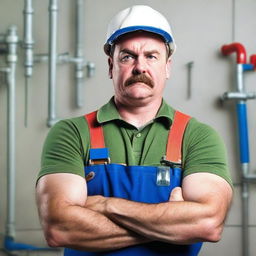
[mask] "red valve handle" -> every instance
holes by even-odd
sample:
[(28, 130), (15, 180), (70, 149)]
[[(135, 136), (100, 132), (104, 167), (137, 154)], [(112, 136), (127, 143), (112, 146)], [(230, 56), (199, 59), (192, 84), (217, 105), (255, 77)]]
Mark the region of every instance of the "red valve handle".
[(232, 43), (228, 45), (224, 45), (221, 47), (221, 51), (223, 55), (229, 55), (234, 52), (237, 54), (237, 63), (240, 64), (245, 64), (246, 62), (246, 51), (243, 45), (239, 43)]

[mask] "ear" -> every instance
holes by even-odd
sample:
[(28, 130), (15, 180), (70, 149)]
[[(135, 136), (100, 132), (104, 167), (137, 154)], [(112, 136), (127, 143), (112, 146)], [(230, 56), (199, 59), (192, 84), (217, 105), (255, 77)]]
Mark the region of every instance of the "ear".
[(171, 57), (169, 57), (166, 63), (166, 79), (169, 79), (170, 77), (171, 62)]
[(113, 60), (110, 56), (108, 59), (109, 72), (108, 75), (109, 73), (109, 78), (112, 79), (113, 75), (112, 77), (113, 64)]

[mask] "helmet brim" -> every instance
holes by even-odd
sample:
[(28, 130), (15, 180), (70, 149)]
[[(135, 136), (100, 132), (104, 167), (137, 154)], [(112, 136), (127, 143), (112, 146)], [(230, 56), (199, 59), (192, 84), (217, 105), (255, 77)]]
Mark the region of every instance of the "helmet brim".
[(139, 31), (144, 31), (153, 33), (158, 35), (162, 37), (165, 43), (172, 44), (170, 43), (174, 44), (173, 38), (172, 38), (170, 34), (163, 30), (155, 27), (147, 26), (129, 26), (131, 27), (127, 27), (119, 29), (109, 37), (107, 41), (104, 46), (104, 50), (107, 55), (111, 54), (110, 53), (111, 45), (113, 45), (118, 38), (123, 35), (129, 33)]

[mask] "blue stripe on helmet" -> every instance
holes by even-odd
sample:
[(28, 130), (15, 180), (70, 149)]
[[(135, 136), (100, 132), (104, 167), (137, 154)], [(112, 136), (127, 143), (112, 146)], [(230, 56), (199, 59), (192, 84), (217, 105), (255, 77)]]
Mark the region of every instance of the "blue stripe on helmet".
[(111, 35), (107, 41), (108, 44), (113, 44), (114, 41), (120, 36), (127, 33), (132, 32), (138, 31), (141, 30), (151, 32), (159, 35), (163, 37), (166, 43), (174, 42), (173, 41), (173, 39), (170, 34), (163, 30), (155, 27), (147, 26), (131, 26), (129, 27), (123, 28), (118, 30), (114, 33)]

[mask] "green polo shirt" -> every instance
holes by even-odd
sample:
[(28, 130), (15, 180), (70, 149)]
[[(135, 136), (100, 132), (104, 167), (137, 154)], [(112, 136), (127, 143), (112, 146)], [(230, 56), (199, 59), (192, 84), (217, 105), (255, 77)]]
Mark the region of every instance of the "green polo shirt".
[[(142, 127), (138, 128), (122, 120), (116, 108), (113, 97), (107, 104), (100, 108), (97, 114), (97, 120), (102, 125), (104, 133), (106, 147), (109, 148), (111, 162), (129, 165), (135, 165), (156, 166), (161, 165), (161, 159), (165, 154), (168, 134), (172, 123), (175, 110), (163, 101), (156, 118)], [(90, 146), (90, 137), (87, 123), (83, 115), (75, 118), (63, 120), (57, 123), (50, 131), (45, 141), (42, 154), (41, 163), (41, 169), (38, 178), (44, 175), (54, 173), (73, 173), (84, 177), (84, 166), (87, 165)], [(187, 127), (183, 138), (182, 151), (182, 163), (184, 172), (184, 176), (198, 172), (206, 172), (213, 173), (222, 177), (231, 184), (231, 181), (227, 166), (226, 154), (224, 144), (216, 132), (210, 127), (197, 121), (195, 118), (192, 118)]]

